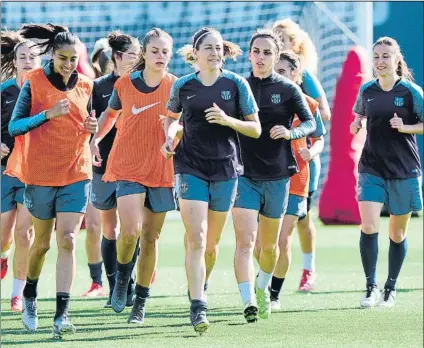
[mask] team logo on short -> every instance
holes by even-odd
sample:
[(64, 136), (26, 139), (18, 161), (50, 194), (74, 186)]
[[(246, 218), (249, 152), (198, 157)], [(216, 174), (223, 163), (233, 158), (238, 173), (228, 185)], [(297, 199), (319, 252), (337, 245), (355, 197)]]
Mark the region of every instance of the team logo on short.
[(271, 98), (272, 103), (277, 104), (279, 104), (281, 101), (281, 95), (279, 94), (273, 94), (272, 93)]
[(402, 97), (395, 97), (394, 100), (394, 104), (399, 107), (403, 106), (404, 104), (404, 98)]
[(231, 99), (231, 92), (229, 91), (221, 91), (221, 95), (222, 99), (223, 99), (227, 101)]

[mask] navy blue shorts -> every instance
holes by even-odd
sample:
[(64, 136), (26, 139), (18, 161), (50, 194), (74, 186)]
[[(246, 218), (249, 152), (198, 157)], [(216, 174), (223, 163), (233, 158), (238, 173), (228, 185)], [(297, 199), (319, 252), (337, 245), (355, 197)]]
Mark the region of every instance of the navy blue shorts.
[(233, 206), (237, 191), (237, 185), (238, 179), (236, 178), (223, 181), (207, 181), (190, 174), (176, 174), (176, 188), (178, 199), (192, 200), (208, 202), (210, 210), (221, 212), (228, 212)]
[(358, 184), (358, 201), (368, 201), (386, 204), (390, 215), (404, 215), (414, 211), (419, 211), (423, 209), (423, 203), (421, 185), (421, 177), (410, 178), (406, 179), (391, 179), (387, 180), (367, 173), (359, 173)]
[(48, 220), (56, 217), (56, 214), (60, 212), (81, 213), (85, 214), (86, 212), (90, 191), (90, 180), (84, 180), (69, 185), (56, 187), (47, 186), (27, 185), (24, 192), (24, 203), (28, 210), (34, 217), (39, 219)]
[(244, 177), (240, 177), (237, 192), (237, 198), (233, 207), (256, 210), (265, 217), (278, 219), (285, 214), (288, 204), (289, 192), (290, 178), (285, 178), (277, 180), (267, 181), (257, 181)]
[(17, 208), (17, 204), (23, 204), (24, 198), (24, 193), (25, 185), (17, 178), (2, 173), (6, 170), (6, 166), (2, 165), (1, 168), (1, 214), (6, 212), (11, 211)]
[(116, 196), (117, 198), (128, 195), (139, 194), (146, 193), (145, 203), (145, 207), (149, 209), (155, 213), (160, 213), (175, 210), (176, 208), (176, 204), (174, 196), (174, 189), (171, 187), (153, 187), (155, 188), (148, 187), (136, 182), (124, 181), (117, 181), (116, 186)]
[(286, 215), (291, 215), (296, 216), (300, 218), (304, 218), (306, 216), (307, 212), (307, 198), (303, 197), (297, 195), (289, 194), (288, 206), (287, 207)]
[(90, 201), (93, 206), (97, 209), (102, 210), (109, 210), (117, 207), (116, 194), (116, 182), (106, 182), (102, 181), (103, 174), (93, 173), (93, 179), (91, 183), (91, 192)]

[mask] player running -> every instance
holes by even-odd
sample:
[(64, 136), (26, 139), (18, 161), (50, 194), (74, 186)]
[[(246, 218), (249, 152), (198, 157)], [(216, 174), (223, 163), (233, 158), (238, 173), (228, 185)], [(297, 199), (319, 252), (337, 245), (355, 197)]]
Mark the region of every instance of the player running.
[[(306, 136), (315, 130), (316, 124), (299, 87), (295, 84), (274, 72), (274, 67), (280, 56), (280, 44), (278, 36), (271, 30), (258, 30), (251, 38), (249, 48), (249, 58), (252, 64), (252, 72), (248, 80), (259, 108), (259, 117), (263, 132), (258, 140), (240, 135), (241, 155), (244, 165), (244, 173), (239, 179), (237, 197), (232, 212), (236, 236), (235, 270), (240, 291), (245, 307), (244, 315), (247, 321), (255, 321), (257, 311), (260, 318), (267, 319), (271, 312), (270, 294), (268, 289), (278, 257), (278, 239), (282, 217), (285, 213), (288, 201), (290, 177), (296, 173), (298, 168), (290, 146), (291, 141)], [(260, 245), (258, 260), (260, 269), (256, 282), (256, 291), (257, 309), (254, 297), (254, 273), (253, 254), (256, 238)], [(299, 115), (301, 123), (296, 129), (290, 130), (295, 114)]]
[[(298, 54), (300, 58), (302, 69), (302, 82), (301, 87), (303, 92), (307, 95), (318, 101), (320, 114), (323, 121), (329, 121), (331, 117), (330, 108), (324, 91), (320, 82), (316, 76), (318, 65), (318, 56), (314, 45), (308, 34), (296, 23), (290, 19), (283, 19), (275, 22), (273, 28), (279, 33), (283, 46), (283, 50), (291, 50)], [(303, 268), (303, 272), (299, 286), (299, 291), (308, 292), (313, 290), (316, 277), (315, 266), (316, 232), (316, 228), (310, 213), (311, 204), (314, 193), (318, 188), (321, 169), (320, 155), (314, 157), (309, 164), (310, 172), (310, 180), (307, 204), (307, 214), (304, 218), (300, 218), (297, 225), (302, 252)], [(313, 146), (308, 138), (308, 147)]]
[[(26, 282), (28, 251), (34, 236), (31, 215), (23, 204), (24, 183), (19, 180), (13, 173), (4, 174), (9, 159), (13, 154), (15, 143), (15, 137), (10, 136), (8, 129), (9, 122), (21, 88), (24, 75), (30, 71), (39, 67), (41, 62), (38, 51), (33, 42), (23, 39), (17, 32), (9, 31), (1, 31), (1, 55), (2, 65), (1, 72), (3, 81), (1, 85), (1, 181), (1, 280), (5, 277), (8, 270), (8, 259), (14, 239), (15, 241), (15, 250), (13, 260), (13, 285), (11, 297), (11, 310), (15, 312), (22, 312), (22, 294)], [(19, 153), (19, 144), (17, 149)]]
[[(116, 196), (116, 183), (101, 181), (106, 170), (107, 162), (116, 134), (116, 127), (113, 127), (109, 133), (98, 143), (102, 162), (99, 166), (93, 166), (93, 177), (91, 195), (90, 199), (94, 213), (100, 212), (101, 222), (101, 228), (103, 235), (101, 242), (101, 252), (109, 285), (109, 297), (104, 308), (111, 308), (111, 298), (115, 283), (117, 264), (116, 239), (119, 233), (119, 223)], [(93, 88), (93, 108), (98, 118), (107, 107), (110, 98), (113, 92), (114, 85), (118, 78), (131, 70), (137, 61), (140, 53), (140, 45), (137, 39), (129, 35), (114, 30), (108, 36), (108, 47), (97, 55), (100, 63), (103, 54), (110, 57), (114, 70), (108, 74), (95, 80)], [(131, 276), (128, 286), (126, 306), (133, 306), (135, 286), (135, 275), (133, 271), (139, 251), (138, 245), (133, 254)], [(91, 265), (90, 274), (95, 275), (101, 282), (101, 263)], [(96, 238), (97, 234), (93, 234), (94, 243), (90, 243), (90, 247), (96, 249), (101, 240)], [(96, 291), (97, 283), (93, 281), (91, 292)], [(105, 61), (100, 65), (107, 69), (109, 64)], [(91, 220), (87, 219), (87, 231)]]
[(194, 34), (192, 44), (184, 46), (180, 52), (187, 62), (195, 67), (196, 72), (180, 78), (174, 83), (168, 105), (168, 115), (175, 118), (166, 120), (165, 131), (169, 135), (166, 144), (168, 156), (173, 155), (173, 143), (181, 111), (184, 126), (182, 139), (175, 151), (176, 188), (182, 217), (186, 231), (186, 270), (189, 290), (191, 297), (190, 319), (195, 331), (201, 334), (208, 329), (209, 323), (206, 317), (207, 305), (204, 286), (210, 275), (216, 262), (219, 241), (228, 216), (236, 195), (238, 176), (244, 171), (239, 156), (239, 147), (238, 134), (256, 138), (260, 137), (261, 129), (257, 114), (258, 110), (254, 97), (245, 79), (227, 70), (222, 69), (223, 62), (228, 57), (233, 59), (241, 53), (240, 48), (231, 42), (225, 41), (217, 30), (212, 28), (203, 28)]
[[(98, 147), (99, 143), (112, 129), (116, 122), (117, 133), (110, 153), (106, 170), (103, 179), (106, 183), (116, 182), (117, 207), (121, 224), (121, 232), (117, 241), (117, 270), (116, 281), (111, 300), (111, 305), (115, 312), (123, 312), (127, 301), (127, 290), (132, 268), (133, 258), (138, 239), (141, 234), (141, 250), (138, 264), (137, 281), (135, 292), (136, 296), (132, 311), (128, 319), (128, 323), (139, 324), (144, 323), (146, 301), (150, 295), (150, 285), (156, 268), (158, 255), (158, 241), (167, 211), (175, 210), (175, 204), (173, 191), (174, 181), (173, 161), (165, 159), (159, 152), (161, 146), (165, 141), (165, 136), (158, 116), (166, 114), (166, 103), (170, 96), (171, 85), (177, 78), (166, 71), (172, 55), (173, 41), (169, 34), (158, 28), (154, 28), (147, 33), (141, 42), (141, 57), (133, 72), (123, 76), (116, 81), (107, 109), (99, 120), (99, 130), (91, 141), (92, 152), (100, 165), (104, 158)], [(128, 49), (127, 54), (134, 53)]]
[[(415, 134), (424, 134), (423, 93), (421, 88), (412, 82), (412, 76), (407, 66), (397, 42), (391, 37), (381, 37), (373, 44), (373, 68), (376, 78), (361, 86), (353, 111), (357, 114), (350, 128), (352, 134), (356, 134), (362, 127), (362, 121), (366, 119), (367, 136), (359, 164), (358, 197), (362, 226), (360, 241), (360, 252), (366, 280), (366, 291), (360, 302), (361, 307), (391, 307), (395, 305), (397, 279), (407, 252), (407, 228), (412, 212), (422, 210), (421, 181), (421, 166)], [(376, 271), (378, 252), (378, 235), (381, 210), (385, 202), (388, 207), (390, 215), (389, 234), (390, 239), (388, 276), (381, 295), (377, 289)]]
[(8, 162), (8, 171), (17, 173), (20, 180), (26, 184), (24, 195), (24, 204), (32, 215), (35, 233), (35, 240), (29, 251), (27, 279), (23, 294), (24, 298), (23, 323), (28, 330), (35, 331), (38, 326), (37, 303), (37, 284), (50, 243), (52, 233), (56, 222), (56, 235), (58, 250), (56, 282), (56, 312), (54, 317), (53, 338), (59, 338), (66, 334), (75, 333), (75, 328), (71, 322), (69, 314), (70, 294), (76, 271), (76, 260), (75, 249), (76, 239), (87, 205), (89, 189), (89, 182), (92, 176), (89, 143), (90, 131), (95, 132), (97, 125), (95, 118), (90, 118), (92, 81), (75, 71), (78, 60), (77, 46), (78, 38), (62, 26), (50, 24), (46, 25), (31, 24), (23, 26), (20, 31), (23, 37), (31, 39), (43, 39), (38, 45), (41, 50), (40, 55), (52, 52), (52, 60), (43, 68), (37, 69), (27, 74), (27, 79), (20, 92), (9, 126), (10, 136), (25, 135), (21, 152), (13, 163)]
[[(299, 220), (305, 217), (308, 211), (307, 206), (310, 173), (309, 162), (323, 150), (325, 129), (320, 114), (318, 107), (318, 102), (304, 94), (317, 125), (316, 130), (307, 137), (303, 137), (291, 142), (291, 146), (299, 168), (299, 172), (292, 176), (290, 180), (290, 192), (287, 209), (281, 228), (279, 240), (279, 258), (271, 282), (271, 306), (272, 310), (277, 310), (281, 307), (279, 299), (280, 292), (291, 263), (291, 249), (292, 235), (295, 227), (299, 225)], [(299, 85), (302, 83), (302, 70), (299, 56), (291, 51), (283, 51), (278, 62), (275, 66), (275, 71), (281, 75), (286, 77)], [(299, 126), (300, 120), (296, 116), (291, 129), (294, 129)], [(307, 143), (308, 138), (312, 139), (313, 143), (312, 147), (308, 148)]]

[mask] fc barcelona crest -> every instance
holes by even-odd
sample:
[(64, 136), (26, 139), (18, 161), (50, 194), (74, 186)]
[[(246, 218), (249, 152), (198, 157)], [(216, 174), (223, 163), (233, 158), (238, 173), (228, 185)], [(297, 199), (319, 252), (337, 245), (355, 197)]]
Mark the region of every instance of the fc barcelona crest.
[(271, 98), (272, 103), (277, 104), (279, 104), (281, 101), (281, 95), (279, 94), (273, 94), (272, 93)]
[(403, 106), (404, 104), (404, 98), (402, 97), (395, 97), (394, 100), (394, 104), (399, 107)]
[(231, 99), (231, 92), (229, 91), (221, 91), (221, 95), (222, 99), (223, 99), (227, 101)]

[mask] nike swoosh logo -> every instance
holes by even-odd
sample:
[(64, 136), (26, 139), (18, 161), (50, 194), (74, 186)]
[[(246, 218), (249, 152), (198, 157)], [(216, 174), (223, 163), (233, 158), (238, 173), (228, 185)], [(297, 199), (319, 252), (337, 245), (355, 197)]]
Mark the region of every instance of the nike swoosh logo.
[(193, 95), (191, 96), (187, 96), (187, 100), (188, 100), (196, 96), (197, 95)]
[(376, 99), (374, 98), (370, 99), (367, 99), (367, 102), (370, 102)]
[(6, 104), (9, 104), (14, 102), (17, 100), (8, 100), (7, 99)]
[(102, 97), (104, 98), (108, 98), (107, 97), (111, 96), (111, 94), (104, 95), (103, 93)]
[(144, 106), (140, 108), (136, 108), (134, 104), (132, 107), (132, 112), (135, 116), (136, 115), (142, 112), (155, 106), (161, 102), (157, 102), (146, 106)]

